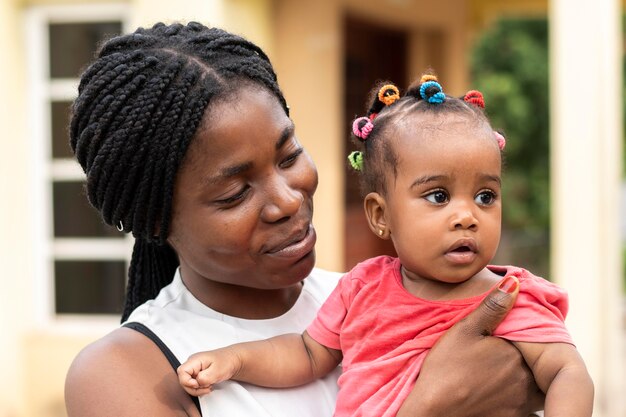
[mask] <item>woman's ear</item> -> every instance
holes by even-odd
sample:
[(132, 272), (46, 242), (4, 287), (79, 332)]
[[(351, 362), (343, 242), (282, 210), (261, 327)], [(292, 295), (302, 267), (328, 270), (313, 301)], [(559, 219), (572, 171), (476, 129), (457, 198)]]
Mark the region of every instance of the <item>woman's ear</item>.
[(386, 206), (386, 202), (383, 196), (376, 192), (370, 192), (364, 199), (364, 207), (369, 227), (374, 234), (383, 239), (389, 239), (391, 232), (387, 223), (385, 214)]

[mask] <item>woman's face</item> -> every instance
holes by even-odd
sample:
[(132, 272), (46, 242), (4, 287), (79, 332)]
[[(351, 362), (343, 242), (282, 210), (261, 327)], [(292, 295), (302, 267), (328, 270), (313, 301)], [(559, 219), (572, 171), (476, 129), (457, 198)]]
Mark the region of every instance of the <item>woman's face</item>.
[(299, 143), (294, 133), (294, 126), (275, 97), (264, 89), (247, 86), (242, 88), (230, 98), (214, 104), (208, 109), (200, 129), (189, 148), (175, 183), (171, 226), (168, 241), (178, 254), (185, 283), (207, 281), (261, 289), (276, 289), (289, 287), (305, 278), (314, 266), (316, 236), (312, 225), (313, 197), (318, 181), (317, 171), (311, 159)]

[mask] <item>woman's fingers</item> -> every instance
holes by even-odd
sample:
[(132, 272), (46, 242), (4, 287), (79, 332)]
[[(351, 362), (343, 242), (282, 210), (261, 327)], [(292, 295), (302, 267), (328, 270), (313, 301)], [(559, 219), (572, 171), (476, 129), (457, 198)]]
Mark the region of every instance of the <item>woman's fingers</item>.
[(492, 417), (527, 417), (530, 412), (540, 408), (543, 401), (541, 393), (537, 388), (530, 370), (526, 365), (519, 351), (511, 343), (496, 337), (489, 337), (514, 305), (519, 289), (519, 281), (514, 277), (505, 277), (485, 298), (475, 310), (447, 331), (439, 340), (427, 355), (414, 388), (400, 410), (397, 416), (412, 416), (451, 415), (458, 417), (484, 415)]
[(513, 306), (519, 290), (519, 282), (517, 278), (513, 276), (507, 276), (489, 293), (476, 309), (454, 327), (457, 331), (466, 332), (470, 335), (479, 336), (487, 336), (492, 334), (495, 329), (509, 312)]

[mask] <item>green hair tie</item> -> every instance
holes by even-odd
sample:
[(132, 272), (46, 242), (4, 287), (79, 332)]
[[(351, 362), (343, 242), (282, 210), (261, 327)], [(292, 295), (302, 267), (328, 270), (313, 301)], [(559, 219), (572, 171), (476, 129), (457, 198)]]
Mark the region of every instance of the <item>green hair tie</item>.
[(358, 151), (354, 151), (348, 156), (348, 160), (353, 169), (357, 171), (362, 171), (363, 167), (363, 156), (362, 152)]

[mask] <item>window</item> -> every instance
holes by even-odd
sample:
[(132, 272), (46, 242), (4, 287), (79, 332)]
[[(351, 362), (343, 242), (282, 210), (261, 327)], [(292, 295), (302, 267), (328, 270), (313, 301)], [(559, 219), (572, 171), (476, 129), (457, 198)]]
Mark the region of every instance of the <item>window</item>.
[(76, 94), (79, 74), (91, 60), (100, 42), (123, 32), (126, 10), (123, 5), (82, 5), (78, 6), (38, 7), (29, 10), (26, 17), (26, 37), (30, 86), (29, 109), (31, 116), (33, 163), (36, 173), (33, 186), (33, 218), (36, 223), (35, 254), (37, 260), (37, 284), (39, 316), (48, 321), (71, 316), (85, 318), (89, 315), (118, 315), (122, 312), (126, 276), (132, 245), (131, 238), (104, 224), (95, 210), (90, 207), (84, 194), (84, 174), (72, 155), (67, 131), (70, 105)]

